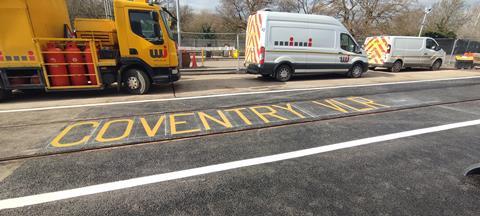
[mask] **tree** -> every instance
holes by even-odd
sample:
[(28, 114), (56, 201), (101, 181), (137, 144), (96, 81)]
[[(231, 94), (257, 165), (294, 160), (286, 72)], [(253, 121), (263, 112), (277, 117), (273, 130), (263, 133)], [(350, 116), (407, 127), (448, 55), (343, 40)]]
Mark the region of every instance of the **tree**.
[(387, 26), (394, 18), (407, 12), (413, 3), (413, 0), (399, 0), (395, 1), (385, 0), (332, 0), (328, 7), (329, 9), (333, 11), (334, 16), (338, 17), (344, 24), (355, 36), (363, 38), (369, 36), (373, 33), (378, 33), (381, 27)]
[(442, 0), (434, 5), (432, 14), (429, 16), (428, 25), (428, 31), (435, 32), (440, 35), (449, 36), (456, 36), (455, 32), (457, 32), (468, 20), (466, 12), (466, 7), (465, 0)]
[(302, 13), (309, 14), (313, 14), (328, 13), (327, 9), (328, 5), (332, 3), (328, 0), (279, 0), (276, 5), (276, 7), (279, 11), (290, 12)]
[(458, 34), (459, 37), (464, 38), (480, 40), (480, 3), (476, 5), (471, 7), (467, 13), (466, 17), (468, 17), (468, 19), (466, 23), (459, 29)]
[(358, 35), (366, 36), (372, 32), (377, 31), (380, 26), (385, 25), (389, 25), (395, 17), (400, 16), (409, 10), (408, 9), (412, 2), (411, 0), (398, 0), (394, 1), (386, 0), (357, 0), (359, 9), (360, 19), (361, 20), (360, 25), (355, 25), (360, 28), (354, 28), (355, 33)]
[(220, 4), (217, 8), (217, 11), (222, 18), (226, 27), (228, 27), (229, 32), (238, 32), (245, 31), (246, 29), (248, 18), (250, 15), (261, 9), (266, 8), (272, 5), (273, 0), (221, 0)]
[(204, 33), (201, 38), (204, 39), (214, 39), (216, 38), (215, 34), (211, 34), (216, 32), (212, 29), (212, 25), (208, 23), (206, 23), (202, 25), (202, 33)]
[(105, 18), (106, 16), (104, 4), (104, 0), (67, 0), (67, 4), (69, 8), (69, 11), (71, 19), (76, 18)]
[(180, 7), (180, 19), (182, 31), (185, 31), (186, 29), (184, 27), (189, 25), (195, 18), (196, 14), (194, 12), (193, 7), (192, 9), (189, 5), (185, 5)]
[(370, 33), (373, 35), (378, 34), (398, 35), (405, 36), (418, 36), (422, 19), (424, 15), (424, 8), (416, 7), (392, 17), (392, 19), (390, 22), (381, 24), (378, 29), (371, 29)]
[(176, 8), (176, 4), (175, 0), (160, 0), (159, 3), (164, 7), (168, 9), (169, 11), (174, 12), (175, 12)]

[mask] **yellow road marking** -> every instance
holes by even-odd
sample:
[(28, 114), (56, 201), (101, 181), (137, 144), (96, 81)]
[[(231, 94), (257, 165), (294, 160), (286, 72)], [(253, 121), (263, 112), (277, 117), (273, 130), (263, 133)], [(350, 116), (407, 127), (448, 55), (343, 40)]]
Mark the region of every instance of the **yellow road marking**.
[(61, 143), (61, 140), (74, 128), (85, 125), (91, 125), (94, 131), (100, 124), (101, 123), (94, 121), (90, 121), (88, 122), (81, 122), (73, 124), (67, 127), (55, 138), (53, 140), (51, 143), (52, 147), (62, 148), (75, 146), (87, 143), (91, 136), (90, 135), (86, 136), (85, 136), (80, 140), (76, 142), (66, 143)]
[(345, 106), (345, 104), (339, 102), (333, 99), (328, 99), (323, 101), (326, 103), (319, 102), (317, 101), (313, 101), (313, 103), (329, 108), (343, 113), (348, 113), (350, 112), (340, 106)]
[(144, 128), (146, 133), (149, 137), (155, 137), (160, 127), (163, 123), (165, 123), (166, 116), (164, 115), (162, 115), (159, 119), (156, 124), (152, 129), (149, 124), (144, 117), (140, 118), (140, 120)]
[[(276, 110), (269, 106), (257, 106), (253, 107), (250, 107), (250, 110), (253, 112), (261, 119), (266, 123), (270, 123), (271, 121), (265, 116), (268, 116), (282, 120), (286, 121), (290, 120), (286, 118), (278, 115), (277, 114), (277, 110)], [(262, 112), (258, 110), (263, 109), (269, 110), (266, 112)]]
[(306, 118), (306, 117), (297, 111), (293, 109), (293, 107), (289, 102), (288, 104), (287, 102), (286, 107), (283, 107), (279, 105), (273, 105), (273, 107), (274, 107), (288, 111), (297, 116), (303, 119)]
[[(96, 138), (96, 141), (103, 143), (110, 142), (118, 141), (126, 138), (129, 137), (133, 127), (134, 123), (134, 121), (130, 119), (120, 119), (118, 120), (113, 120), (106, 123), (105, 124), (101, 129), (99, 133)], [(108, 130), (112, 124), (116, 124), (118, 123), (127, 123), (127, 126), (124, 131), (122, 135), (117, 137), (109, 138), (104, 138), (105, 134)]]
[(221, 118), (221, 120), (207, 114), (203, 112), (198, 112), (198, 115), (200, 119), (206, 130), (211, 130), (211, 127), (207, 119), (208, 119), (217, 123), (220, 125), (221, 125), (226, 128), (232, 128), (233, 126), (229, 120), (222, 111), (217, 110), (218, 113)]
[(351, 97), (346, 99), (357, 103), (362, 104), (371, 108), (377, 109), (382, 108), (387, 108), (391, 107), (386, 105), (380, 104), (372, 100), (366, 98), (360, 97)]
[(246, 117), (242, 111), (247, 109), (245, 108), (236, 108), (238, 109), (233, 109), (225, 110), (225, 112), (234, 112), (243, 120), (245, 124), (250, 125), (252, 125), (252, 122)]
[(183, 117), (194, 116), (196, 115), (193, 113), (181, 113), (179, 114), (174, 114), (170, 115), (170, 120), (171, 134), (174, 135), (185, 134), (190, 133), (199, 132), (202, 130), (200, 129), (201, 128), (188, 130), (178, 131), (177, 126), (180, 125), (184, 125), (189, 123), (186, 121), (177, 121), (178, 116), (179, 117)]

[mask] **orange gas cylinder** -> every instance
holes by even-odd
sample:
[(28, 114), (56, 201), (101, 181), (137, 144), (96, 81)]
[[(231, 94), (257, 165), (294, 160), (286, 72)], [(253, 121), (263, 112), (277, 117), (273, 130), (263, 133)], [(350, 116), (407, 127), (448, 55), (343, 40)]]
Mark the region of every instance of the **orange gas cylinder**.
[(67, 68), (65, 65), (66, 61), (61, 49), (57, 47), (55, 43), (48, 43), (45, 55), (45, 59), (48, 64), (47, 67), (47, 73), (49, 76), (50, 85), (55, 87), (60, 86), (70, 86), (70, 81), (69, 81)]
[(97, 77), (95, 71), (95, 67), (93, 64), (93, 54), (91, 51), (90, 46), (87, 45), (84, 51), (84, 57), (85, 61), (87, 64), (87, 69), (89, 76), (90, 84), (93, 85), (97, 85)]
[(69, 73), (70, 75), (70, 79), (73, 86), (81, 86), (88, 85), (88, 83), (86, 75), (86, 71), (83, 58), (81, 51), (74, 42), (68, 42), (65, 51), (66, 55), (65, 55), (67, 63), (69, 63), (68, 68)]

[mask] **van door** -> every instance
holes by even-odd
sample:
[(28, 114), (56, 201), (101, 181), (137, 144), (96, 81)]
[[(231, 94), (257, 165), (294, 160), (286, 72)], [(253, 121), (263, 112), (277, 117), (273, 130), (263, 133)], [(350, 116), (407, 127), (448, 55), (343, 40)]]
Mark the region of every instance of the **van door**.
[(440, 49), (440, 47), (437, 43), (437, 42), (432, 39), (428, 38), (426, 40), (426, 44), (423, 55), (423, 66), (431, 67), (436, 59), (437, 56)]
[(352, 64), (351, 62), (352, 56), (357, 55), (357, 51), (361, 50), (355, 41), (350, 35), (345, 33), (341, 33), (340, 36), (340, 49), (337, 55), (337, 64), (336, 68), (337, 68), (343, 71), (347, 71), (351, 68)]

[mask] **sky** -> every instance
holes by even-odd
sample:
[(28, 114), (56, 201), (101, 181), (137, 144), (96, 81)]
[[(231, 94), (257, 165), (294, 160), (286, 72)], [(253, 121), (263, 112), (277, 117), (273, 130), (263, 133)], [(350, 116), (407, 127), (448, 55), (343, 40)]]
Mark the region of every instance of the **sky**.
[[(191, 6), (196, 9), (202, 10), (204, 9), (211, 10), (215, 10), (215, 9), (219, 2), (219, 0), (180, 0), (180, 3), (183, 4), (187, 4)], [(440, 0), (419, 0), (420, 3), (426, 5), (431, 5)], [(466, 0), (472, 3), (480, 3), (480, 0)]]

